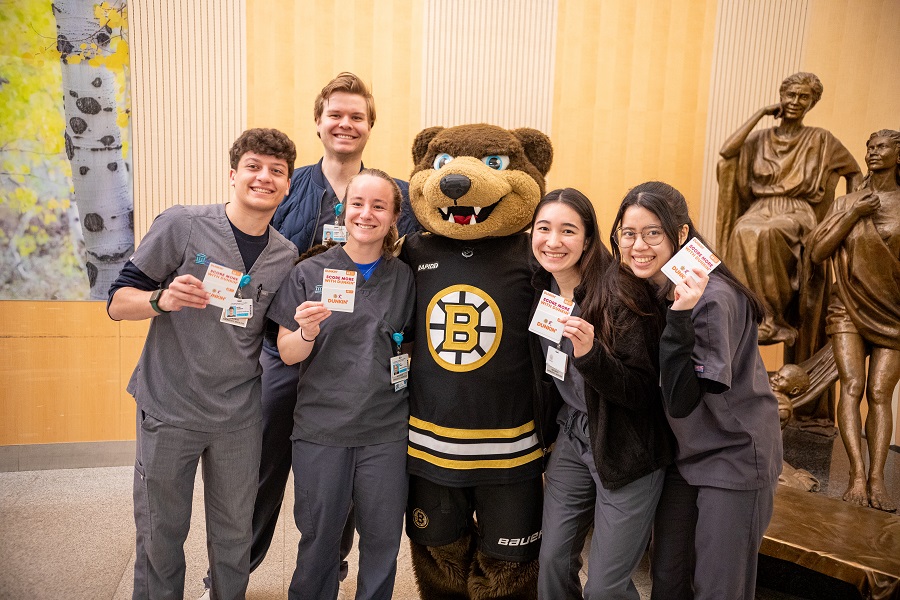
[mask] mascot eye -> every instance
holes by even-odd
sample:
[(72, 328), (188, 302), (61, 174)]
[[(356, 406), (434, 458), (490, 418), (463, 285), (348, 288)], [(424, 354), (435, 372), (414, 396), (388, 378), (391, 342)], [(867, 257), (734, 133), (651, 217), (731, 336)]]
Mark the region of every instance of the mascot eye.
[(483, 158), (482, 157), (482, 161), (490, 168), (497, 170), (505, 170), (508, 166), (510, 161), (508, 155), (491, 155)]
[(433, 164), (435, 169), (440, 169), (448, 163), (453, 160), (453, 157), (446, 153), (441, 153), (443, 154), (438, 155), (435, 160)]

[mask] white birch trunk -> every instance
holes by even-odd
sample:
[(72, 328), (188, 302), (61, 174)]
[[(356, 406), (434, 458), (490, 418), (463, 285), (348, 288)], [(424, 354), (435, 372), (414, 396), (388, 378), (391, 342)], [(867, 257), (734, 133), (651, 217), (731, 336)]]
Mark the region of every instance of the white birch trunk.
[(117, 122), (115, 75), (106, 67), (88, 65), (87, 58), (76, 64), (70, 64), (68, 57), (82, 53), (81, 44), (98, 44), (94, 52), (102, 55), (110, 35), (103, 30), (94, 15), (94, 0), (55, 0), (53, 7), (57, 22), (58, 48), (61, 53), (64, 102), (66, 153), (71, 163), (75, 202), (81, 219), (86, 251), (85, 263), (89, 280), (91, 299), (105, 300), (109, 288), (134, 250), (133, 199), (128, 165), (123, 157), (121, 132)]

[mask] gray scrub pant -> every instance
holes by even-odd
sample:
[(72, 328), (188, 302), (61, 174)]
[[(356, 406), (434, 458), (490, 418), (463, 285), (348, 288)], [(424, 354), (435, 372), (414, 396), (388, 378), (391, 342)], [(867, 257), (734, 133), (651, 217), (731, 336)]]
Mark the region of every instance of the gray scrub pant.
[(296, 566), (289, 589), (289, 600), (332, 600), (337, 597), (339, 584), (338, 558), (342, 532), (352, 503), (355, 511), (356, 527), (359, 534), (359, 570), (357, 578), (356, 600), (390, 600), (392, 596), (407, 499), (408, 483), (406, 464), (408, 439), (360, 447), (331, 447), (298, 440), (293, 441), (293, 463), (295, 490), (294, 518), (301, 535)]
[(184, 595), (185, 561), (183, 546), (189, 530), (195, 477), (198, 463), (202, 457), (208, 557), (211, 575), (213, 599), (243, 599), (248, 585), (251, 536), (251, 518), (256, 489), (261, 443), (261, 423), (240, 430), (224, 433), (209, 433), (186, 430), (166, 424), (138, 410), (137, 443), (134, 483), (134, 509), (136, 528), (136, 553), (133, 599), (181, 599)]
[[(291, 467), (293, 415), (297, 399), (297, 390), (299, 379), (299, 367), (295, 365), (285, 365), (280, 358), (263, 351), (259, 359), (263, 370), (261, 382), (263, 419), (262, 446), (258, 490), (253, 512), (253, 539), (251, 551), (251, 572), (261, 564), (265, 557), (272, 541), (283, 501), (285, 489)], [(340, 580), (344, 581), (348, 572), (347, 556), (351, 553), (354, 537), (352, 508), (342, 535), (340, 551)]]
[[(263, 370), (261, 379), (263, 424), (262, 435), (262, 451), (260, 459), (259, 480), (252, 520), (253, 534), (250, 561), (251, 574), (263, 562), (271, 545), (277, 525), (284, 497), (284, 493), (291, 467), (291, 436), (294, 424), (293, 415), (296, 402), (300, 368), (296, 365), (285, 365), (280, 358), (262, 351), (259, 359)], [(340, 554), (340, 581), (344, 580), (348, 574), (349, 566), (346, 558), (352, 550), (355, 532), (352, 508), (342, 535)], [(209, 572), (203, 581), (206, 588), (210, 587)]]
[(542, 600), (582, 598), (582, 590), (579, 574), (582, 564), (581, 554), (592, 519), (595, 527), (589, 555), (588, 578), (583, 593), (585, 599), (618, 599), (639, 600), (640, 596), (631, 577), (647, 546), (655, 510), (663, 485), (664, 469), (659, 469), (618, 489), (608, 490), (601, 484), (596, 469), (587, 431), (587, 415), (570, 409), (569, 417), (563, 425), (551, 455), (545, 475), (545, 491), (542, 526), (542, 541), (539, 560), (538, 593)]
[(652, 600), (754, 600), (755, 594), (758, 551), (773, 512), (775, 484), (752, 490), (734, 490), (688, 484), (673, 464), (667, 471), (664, 489), (656, 514), (651, 552)]

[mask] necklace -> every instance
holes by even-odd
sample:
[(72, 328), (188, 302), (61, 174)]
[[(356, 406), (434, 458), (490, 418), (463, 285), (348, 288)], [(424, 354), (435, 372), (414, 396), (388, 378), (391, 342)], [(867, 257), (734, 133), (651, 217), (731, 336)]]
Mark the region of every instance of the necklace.
[(362, 272), (364, 280), (368, 280), (369, 277), (372, 272), (375, 268), (380, 262), (381, 258), (379, 257), (375, 262), (371, 263), (371, 264), (368, 269)]

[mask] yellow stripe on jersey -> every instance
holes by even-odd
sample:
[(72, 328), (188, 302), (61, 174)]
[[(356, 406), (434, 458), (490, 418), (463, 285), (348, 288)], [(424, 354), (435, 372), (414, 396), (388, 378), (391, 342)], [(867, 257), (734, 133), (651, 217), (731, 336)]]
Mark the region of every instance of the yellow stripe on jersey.
[(542, 450), (538, 449), (526, 455), (510, 459), (482, 460), (471, 460), (471, 461), (440, 458), (421, 451), (412, 447), (408, 447), (408, 455), (443, 468), (458, 470), (489, 469), (501, 469), (518, 467), (539, 459), (543, 456)]
[(412, 426), (422, 430), (429, 431), (439, 436), (460, 439), (514, 438), (524, 434), (533, 432), (535, 428), (533, 420), (519, 427), (504, 429), (460, 429), (444, 427), (410, 416), (409, 423)]

